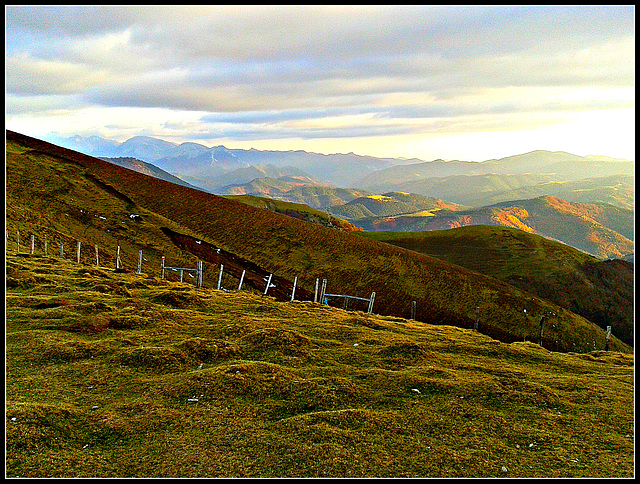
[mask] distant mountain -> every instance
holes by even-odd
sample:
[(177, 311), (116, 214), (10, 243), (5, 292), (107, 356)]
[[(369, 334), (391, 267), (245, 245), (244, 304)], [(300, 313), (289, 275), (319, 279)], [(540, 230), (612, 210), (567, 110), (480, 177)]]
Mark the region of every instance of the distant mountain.
[(457, 211), (449, 210), (439, 210), (421, 214), (407, 214), (383, 217), (378, 216), (361, 219), (345, 218), (365, 230), (374, 231), (406, 231), (411, 232), (441, 230), (472, 225), (498, 225), (515, 228), (556, 240), (602, 259), (611, 258), (621, 258), (634, 252), (634, 211), (603, 203), (589, 204), (570, 202), (551, 196), (544, 196), (532, 199), (504, 202), (490, 206)]
[[(240, 194), (249, 193), (257, 195), (266, 195), (266, 193), (257, 193), (260, 189), (259, 186), (264, 186), (259, 180), (266, 179), (283, 181), (287, 187), (292, 188), (298, 186), (309, 185), (328, 186), (314, 180), (304, 171), (298, 168), (287, 166), (283, 167), (279, 167), (272, 165), (262, 165), (258, 164), (225, 172), (218, 176), (214, 177), (203, 177), (184, 175), (180, 176), (186, 180), (191, 180), (195, 185), (200, 186), (210, 192), (223, 195), (228, 194)], [(289, 180), (292, 183), (286, 183), (285, 180)]]
[(272, 199), (288, 202), (304, 204), (316, 209), (332, 211), (337, 207), (362, 196), (373, 195), (372, 192), (357, 189), (343, 188), (338, 188), (319, 183), (310, 178), (292, 177), (286, 176), (275, 179), (270, 177), (257, 178), (246, 184), (223, 187), (219, 193), (236, 195), (245, 194), (260, 197), (268, 197)]
[(398, 191), (411, 192), (440, 198), (465, 205), (477, 207), (503, 201), (547, 195), (564, 196), (575, 201), (592, 202), (609, 202), (628, 209), (634, 205), (633, 181), (635, 172), (635, 162), (599, 156), (582, 157), (563, 152), (535, 151), (529, 153), (476, 163), (457, 161), (446, 162), (441, 160), (392, 167), (367, 174), (355, 182), (357, 186), (374, 191)]
[[(53, 140), (61, 145), (94, 156), (119, 157), (133, 157), (153, 164), (165, 171), (213, 193), (250, 193), (260, 196), (268, 195), (248, 187), (236, 188), (260, 178), (278, 179), (289, 175), (309, 177), (321, 185), (355, 189), (366, 193), (405, 192), (414, 193), (472, 207), (480, 207), (510, 200), (517, 200), (551, 195), (570, 201), (588, 203), (603, 202), (630, 209), (634, 208), (635, 186), (635, 165), (632, 161), (592, 155), (583, 157), (560, 151), (554, 152), (541, 150), (482, 162), (381, 158), (353, 154), (322, 154), (303, 151), (285, 151), (230, 149), (222, 145), (211, 147), (191, 142), (178, 144), (146, 136), (137, 136), (120, 144), (103, 138), (74, 136), (63, 140)], [(307, 203), (302, 197), (295, 201)], [(289, 200), (290, 194), (281, 198)]]
[(162, 170), (152, 164), (130, 157), (123, 157), (113, 158), (101, 157), (101, 159), (126, 168), (134, 170), (141, 173), (184, 186), (192, 188), (200, 189), (200, 188), (190, 184), (185, 181)]
[[(160, 168), (181, 178), (188, 176), (200, 180), (210, 186), (214, 184), (209, 178), (215, 178), (231, 171), (256, 165), (281, 167), (292, 167), (302, 170), (310, 176), (322, 183), (345, 187), (353, 186), (352, 182), (368, 173), (402, 164), (418, 163), (423, 160), (398, 158), (381, 158), (350, 153), (342, 154), (324, 154), (301, 151), (282, 151), (231, 149), (221, 146), (208, 147), (195, 143), (187, 143), (177, 144), (146, 136), (137, 136), (114, 146), (113, 142), (93, 138), (90, 140), (77, 136), (71, 138), (50, 140), (65, 147), (77, 150), (88, 155), (100, 157), (134, 157), (154, 164)], [(241, 181), (245, 183), (253, 179), (249, 178)]]

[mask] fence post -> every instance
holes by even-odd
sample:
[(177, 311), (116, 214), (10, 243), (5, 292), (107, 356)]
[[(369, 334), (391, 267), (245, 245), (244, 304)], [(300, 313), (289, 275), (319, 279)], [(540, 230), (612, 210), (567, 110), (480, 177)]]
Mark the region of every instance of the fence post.
[(120, 247), (118, 244), (117, 249), (116, 266), (116, 270), (120, 269), (121, 264), (120, 251)]
[(76, 255), (77, 263), (80, 264), (81, 245), (81, 241), (77, 241), (77, 248)]
[(161, 279), (164, 279), (165, 265), (165, 256), (162, 256), (161, 261)]
[(238, 287), (238, 291), (240, 291), (242, 287), (245, 274), (246, 270), (243, 270), (241, 276)]
[(376, 293), (372, 291), (371, 295), (367, 312), (370, 313), (372, 312), (375, 296)]
[(316, 278), (315, 284), (314, 301), (312, 302), (317, 303), (318, 301), (318, 294), (319, 278)]
[(99, 258), (98, 245), (96, 244), (94, 244), (95, 254), (96, 266), (99, 267)]
[(291, 297), (290, 301), (293, 301), (295, 296), (295, 293), (297, 282), (298, 277), (296, 276), (295, 275), (293, 286)]
[(538, 337), (539, 343), (538, 343), (541, 347), (542, 345), (543, 328), (546, 318), (547, 318), (546, 314), (543, 314), (540, 319), (539, 328), (539, 335)]
[(179, 270), (180, 276), (180, 283), (184, 282), (183, 281), (183, 276), (184, 270), (182, 269)]
[(203, 286), (203, 261), (198, 259), (197, 264), (196, 285), (199, 288)]
[(16, 233), (16, 254), (18, 254), (20, 249), (20, 240), (19, 229)]
[(478, 331), (479, 319), (479, 307), (476, 307), (476, 311), (475, 312), (476, 316), (474, 326), (474, 330), (477, 331)]
[(33, 255), (34, 253), (35, 237), (32, 233), (31, 238), (30, 254)]
[(612, 327), (611, 326), (607, 326), (605, 344), (605, 351), (609, 351), (610, 342), (611, 332)]
[(142, 264), (143, 252), (141, 248), (139, 251), (138, 264), (137, 272), (139, 275), (142, 271)]
[(60, 255), (60, 259), (63, 259), (64, 257), (64, 251), (63, 246), (64, 248), (64, 243), (61, 239), (60, 243), (60, 247), (59, 249)]
[(219, 276), (217, 286), (217, 290), (220, 290), (221, 288), (221, 284), (223, 273), (223, 264), (220, 265), (220, 269)]
[(325, 295), (326, 291), (327, 279), (323, 279), (320, 293), (319, 302), (320, 304), (324, 304)]
[(411, 320), (415, 320), (416, 315), (416, 311), (417, 303), (415, 300), (411, 302), (411, 314), (410, 318)]
[(45, 257), (48, 257), (48, 242), (46, 234), (44, 237), (44, 253)]
[(269, 290), (272, 278), (272, 274), (269, 274), (268, 280), (267, 281), (265, 290), (263, 295), (267, 295), (268, 290)]

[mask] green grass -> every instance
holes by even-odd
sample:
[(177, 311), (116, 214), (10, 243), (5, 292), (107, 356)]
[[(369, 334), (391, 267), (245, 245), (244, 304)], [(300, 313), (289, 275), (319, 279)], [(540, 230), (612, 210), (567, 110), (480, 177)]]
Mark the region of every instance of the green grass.
[(471, 330), (341, 310), (306, 302), (285, 303), (250, 292), (224, 292), (164, 281), (148, 274), (122, 273), (51, 258), (8, 255), (6, 309), (6, 477), (630, 477), (634, 476), (633, 354), (614, 352), (554, 353), (529, 342), (503, 343)]

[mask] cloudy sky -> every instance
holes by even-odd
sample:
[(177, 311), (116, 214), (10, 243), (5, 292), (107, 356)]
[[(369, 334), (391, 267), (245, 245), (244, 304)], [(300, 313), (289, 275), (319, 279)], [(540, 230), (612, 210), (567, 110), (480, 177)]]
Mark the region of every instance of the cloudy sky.
[(210, 146), (223, 144), (229, 148), (300, 149), (324, 153), (349, 152), (378, 156), (456, 159), (478, 161), (543, 149), (635, 159), (635, 60), (634, 6), (515, 7), (433, 6), (130, 7), (7, 6), (5, 12), (6, 128), (49, 140), (52, 136), (95, 135), (122, 141), (137, 135), (149, 135), (175, 142), (194, 141)]

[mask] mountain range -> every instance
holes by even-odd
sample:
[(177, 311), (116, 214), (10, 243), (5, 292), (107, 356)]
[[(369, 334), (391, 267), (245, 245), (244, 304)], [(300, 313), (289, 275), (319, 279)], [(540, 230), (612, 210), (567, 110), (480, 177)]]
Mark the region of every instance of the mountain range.
[(74, 136), (70, 138), (54, 138), (57, 144), (94, 156), (107, 157), (133, 157), (150, 163), (188, 182), (217, 194), (245, 193), (259, 196), (266, 195), (257, 189), (253, 191), (237, 187), (260, 178), (279, 178), (285, 176), (306, 177), (319, 185), (358, 189), (376, 193), (392, 191), (415, 193), (438, 198), (466, 206), (478, 207), (506, 201), (550, 195), (572, 201), (588, 203), (603, 202), (630, 209), (634, 208), (634, 188), (635, 162), (627, 160), (594, 155), (580, 156), (560, 151), (555, 152), (542, 150), (481, 162), (385, 158), (357, 155), (353, 153), (328, 155), (301, 151), (278, 151), (229, 149), (221, 145), (212, 147), (190, 142), (178, 144), (147, 136), (136, 136), (122, 143), (97, 137)]
[(108, 159), (145, 173), (219, 194), (250, 195), (303, 204), (332, 214), (366, 230), (390, 230), (413, 231), (444, 229), (466, 225), (489, 224), (516, 227), (560, 241), (601, 258), (618, 257), (632, 258), (634, 250), (633, 216), (635, 192), (634, 177), (634, 162), (602, 156), (579, 156), (564, 152), (537, 151), (483, 162), (379, 158), (350, 153), (327, 155), (302, 151), (272, 151), (229, 149), (223, 146), (208, 147), (192, 142), (178, 144), (151, 137), (138, 136), (121, 143), (95, 137), (84, 138), (77, 136), (63, 140), (63, 145), (91, 155), (112, 155)]
[[(262, 293), (267, 276), (272, 275), (275, 282), (274, 295), (287, 298), (295, 278), (302, 294), (313, 294), (314, 281), (327, 279), (327, 294), (344, 294), (368, 298), (375, 293), (375, 313), (406, 319), (415, 300), (415, 320), (426, 323), (472, 328), (479, 315), (479, 330), (486, 335), (506, 342), (539, 340), (539, 322), (542, 315), (553, 315), (553, 322), (546, 326), (542, 342), (549, 350), (581, 352), (604, 346), (603, 321), (591, 321), (565, 307), (516, 287), (503, 280), (409, 249), (368, 239), (358, 234), (302, 220), (157, 178), (11, 131), (7, 131), (6, 234), (37, 235), (39, 249), (46, 235), (52, 243), (62, 242), (68, 253), (80, 241), (84, 250), (84, 264), (94, 265), (93, 247), (99, 245), (101, 265), (116, 263), (116, 246), (122, 266), (131, 269), (137, 263), (140, 249), (145, 253), (144, 271), (156, 272), (164, 258), (175, 267), (193, 267), (195, 260), (203, 260), (206, 285), (215, 284), (224, 264), (225, 287), (236, 287), (244, 269), (253, 289)], [(598, 272), (595, 282), (604, 289), (615, 282), (608, 270)], [(614, 333), (612, 348), (630, 350)], [(583, 258), (599, 267), (605, 262), (582, 253)], [(563, 253), (565, 244), (549, 241), (557, 253)], [(632, 264), (626, 264), (623, 270), (632, 272)], [(241, 323), (242, 314), (231, 317)], [(520, 251), (519, 256), (526, 258), (528, 251)], [(522, 237), (534, 237), (520, 230)], [(466, 255), (473, 259), (473, 250)]]

